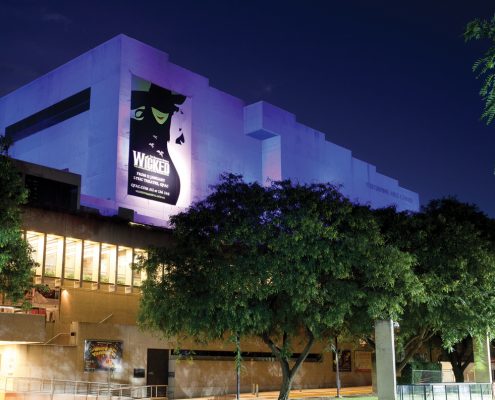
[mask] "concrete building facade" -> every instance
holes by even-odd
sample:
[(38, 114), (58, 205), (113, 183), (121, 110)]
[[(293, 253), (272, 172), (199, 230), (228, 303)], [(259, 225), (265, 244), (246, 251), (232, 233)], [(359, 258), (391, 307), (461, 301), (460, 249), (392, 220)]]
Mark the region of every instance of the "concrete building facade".
[[(50, 295), (35, 298), (40, 314), (23, 315), (17, 329), (0, 332), (0, 370), (3, 375), (105, 381), (110, 374), (113, 381), (137, 384), (165, 383), (170, 386), (170, 397), (188, 397), (226, 393), (235, 391), (235, 377), (231, 343), (217, 343), (202, 347), (192, 342), (181, 343), (182, 357), (173, 353), (176, 343), (139, 331), (136, 322), (141, 282), (147, 278), (130, 267), (152, 245), (166, 245), (171, 233), (167, 229), (169, 217), (207, 195), (222, 173), (242, 174), (245, 180), (265, 183), (288, 178), (299, 183), (329, 182), (339, 186), (344, 195), (357, 202), (377, 208), (394, 205), (400, 210), (419, 210), (418, 194), (400, 186), (398, 181), (377, 172), (376, 167), (353, 157), (351, 151), (327, 141), (324, 134), (297, 122), (294, 115), (266, 102), (250, 104), (210, 86), (207, 79), (170, 62), (167, 54), (124, 35), (120, 35), (0, 99), (0, 132), (11, 136), (14, 141), (10, 155), (21, 161), (26, 183), (39, 198), (24, 213), (24, 234), (31, 245), (37, 262), (36, 280), (51, 287)], [(243, 343), (246, 363), (241, 389), (248, 392), (256, 383), (261, 390), (277, 389), (281, 373), (260, 342), (253, 339)], [(314, 387), (334, 386), (335, 382), (331, 356), (320, 343), (305, 363), (295, 386)], [(342, 373), (343, 384), (363, 385), (371, 383), (370, 352), (356, 344), (344, 344), (348, 362)], [(115, 368), (105, 368), (89, 353), (98, 346), (114, 353)], [(50, 187), (62, 194), (50, 205), (44, 196)], [(12, 318), (15, 310), (4, 306), (0, 318)], [(27, 318), (36, 328), (26, 337)]]

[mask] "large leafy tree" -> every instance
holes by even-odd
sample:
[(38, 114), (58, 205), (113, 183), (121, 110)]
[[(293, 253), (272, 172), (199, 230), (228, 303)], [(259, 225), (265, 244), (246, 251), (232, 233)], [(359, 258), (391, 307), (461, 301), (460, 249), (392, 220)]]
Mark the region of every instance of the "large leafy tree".
[(475, 19), (467, 24), (464, 36), (466, 41), (473, 40), (487, 40), (490, 44), (487, 50), (482, 57), (475, 62), (473, 66), (473, 71), (478, 73), (478, 78), (483, 78), (483, 82), (481, 87), (480, 94), (485, 104), (482, 117), (488, 124), (492, 123), (495, 117), (495, 14), (490, 20), (482, 19)]
[(460, 363), (456, 349), (468, 348), (457, 343), (465, 341), (466, 337), (480, 337), (495, 329), (495, 223), (473, 205), (462, 203), (452, 197), (432, 201), (418, 214), (398, 213), (390, 209), (380, 211), (384, 231), (390, 241), (394, 241), (402, 250), (413, 254), (416, 258), (415, 272), (425, 289), (426, 296), (422, 301), (409, 303), (400, 324), (400, 337), (404, 355), (397, 368), (399, 372), (427, 341), (436, 336), (440, 337), (452, 366), (457, 381), (462, 381), (463, 372), (468, 363)]
[(0, 292), (3, 300), (7, 299), (14, 302), (23, 298), (26, 290), (32, 286), (32, 275), (35, 264), (31, 257), (31, 251), (26, 241), (22, 239), (21, 228), (21, 211), (20, 207), (27, 200), (27, 193), (19, 173), (11, 160), (7, 155), (9, 140), (0, 135), (0, 255)]
[[(139, 319), (142, 325), (162, 332), (168, 337), (188, 336), (203, 342), (235, 336), (257, 336), (267, 345), (280, 365), (283, 376), (279, 399), (287, 399), (294, 378), (316, 340), (338, 334), (356, 324), (371, 327), (374, 319), (397, 317), (401, 313), (408, 294), (420, 290), (411, 271), (412, 258), (385, 242), (369, 209), (351, 204), (332, 186), (327, 184), (295, 185), (288, 181), (276, 182), (267, 188), (255, 183), (245, 183), (239, 176), (226, 175), (207, 198), (191, 206), (189, 210), (172, 218), (173, 242), (167, 248), (153, 249), (144, 265), (149, 278), (144, 282)], [(300, 354), (294, 363), (290, 362), (295, 343), (300, 345)]]

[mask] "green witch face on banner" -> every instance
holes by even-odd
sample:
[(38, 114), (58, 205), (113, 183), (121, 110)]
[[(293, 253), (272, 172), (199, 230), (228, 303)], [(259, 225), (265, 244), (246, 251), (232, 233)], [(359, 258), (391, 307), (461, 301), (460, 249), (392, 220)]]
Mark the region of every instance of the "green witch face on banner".
[[(170, 141), (170, 130), (173, 114), (179, 111), (179, 105), (183, 104), (186, 99), (183, 95), (173, 93), (169, 90), (156, 85), (152, 83), (148, 91), (134, 90), (131, 96), (131, 116), (129, 158), (129, 168), (128, 193), (132, 195), (175, 205), (179, 197), (181, 184), (178, 172), (169, 154), (168, 145)], [(175, 144), (180, 145), (185, 141), (183, 134), (175, 140)]]

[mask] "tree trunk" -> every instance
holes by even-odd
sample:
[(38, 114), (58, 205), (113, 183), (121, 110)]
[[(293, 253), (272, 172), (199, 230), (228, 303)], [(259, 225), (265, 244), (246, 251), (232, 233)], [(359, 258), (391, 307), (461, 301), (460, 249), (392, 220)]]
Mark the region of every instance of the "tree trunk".
[(464, 372), (468, 365), (472, 362), (474, 362), (474, 356), (472, 346), (472, 342), (471, 338), (466, 338), (462, 342), (455, 344), (453, 351), (449, 352), (444, 350), (444, 353), (450, 361), (456, 382), (456, 383), (460, 383), (464, 382)]
[(306, 329), (307, 336), (308, 340), (303, 350), (292, 368), (290, 368), (289, 363), (290, 358), (284, 350), (288, 349), (290, 340), (287, 333), (283, 333), (283, 343), (282, 348), (278, 347), (268, 334), (264, 334), (260, 337), (270, 349), (281, 365), (282, 375), (282, 382), (279, 394), (278, 400), (289, 400), (289, 395), (294, 378), (302, 364), (306, 358), (314, 342), (314, 336), (310, 330)]
[(286, 376), (283, 372), (282, 383), (279, 394), (278, 400), (289, 400), (289, 396), (292, 384), (293, 378)]
[(455, 351), (451, 351), (453, 352), (448, 353), (448, 357), (451, 364), (455, 379), (456, 383), (460, 383), (464, 382), (464, 371), (468, 364), (469, 363), (464, 363), (464, 366), (460, 359), (459, 354)]
[(451, 363), (452, 365), (453, 371), (455, 378), (456, 383), (463, 383), (464, 381), (464, 369), (463, 369), (456, 363)]

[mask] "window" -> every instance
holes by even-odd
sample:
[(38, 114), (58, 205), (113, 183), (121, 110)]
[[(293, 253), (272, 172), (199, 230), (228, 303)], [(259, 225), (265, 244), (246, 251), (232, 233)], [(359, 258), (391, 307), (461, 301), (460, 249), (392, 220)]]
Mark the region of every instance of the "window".
[(51, 277), (61, 277), (62, 271), (63, 245), (63, 237), (54, 235), (47, 234), (46, 239), (46, 250), (45, 263), (44, 276)]
[(118, 261), (117, 280), (117, 284), (122, 285), (131, 285), (132, 273), (132, 249), (127, 247), (119, 246), (118, 249)]
[(99, 261), (100, 247), (99, 243), (90, 241), (84, 241), (83, 271), (83, 280), (88, 281), (97, 282), (98, 278), (98, 271)]
[(70, 238), (66, 238), (65, 245), (65, 267), (64, 278), (69, 279), (73, 279), (80, 280), (81, 267), (82, 245), (82, 241), (78, 239)]
[[(133, 286), (137, 287), (141, 286), (142, 281), (146, 279), (146, 275), (145, 271), (139, 271), (133, 270)], [(146, 259), (146, 255), (147, 255), (146, 251), (139, 249), (134, 249), (134, 263), (136, 266), (139, 262), (141, 258), (142, 258)]]
[(48, 107), (5, 128), (5, 134), (13, 139), (13, 141), (17, 141), (29, 136), (37, 132), (50, 127), (66, 120), (90, 109), (90, 103), (91, 89), (88, 88)]
[(42, 273), (43, 262), (44, 246), (44, 234), (39, 232), (27, 231), (26, 234), (26, 239), (30, 246), (32, 250), (32, 257), (34, 261), (38, 264), (36, 268), (36, 275), (41, 277)]
[(114, 284), (116, 275), (116, 258), (117, 252), (116, 247), (117, 246), (103, 243), (101, 246), (101, 252), (100, 275), (100, 283), (109, 283)]
[(28, 174), (25, 174), (25, 186), (28, 190), (28, 204), (40, 207), (46, 207), (51, 209), (55, 209), (73, 211), (77, 210), (78, 198), (78, 186)]

